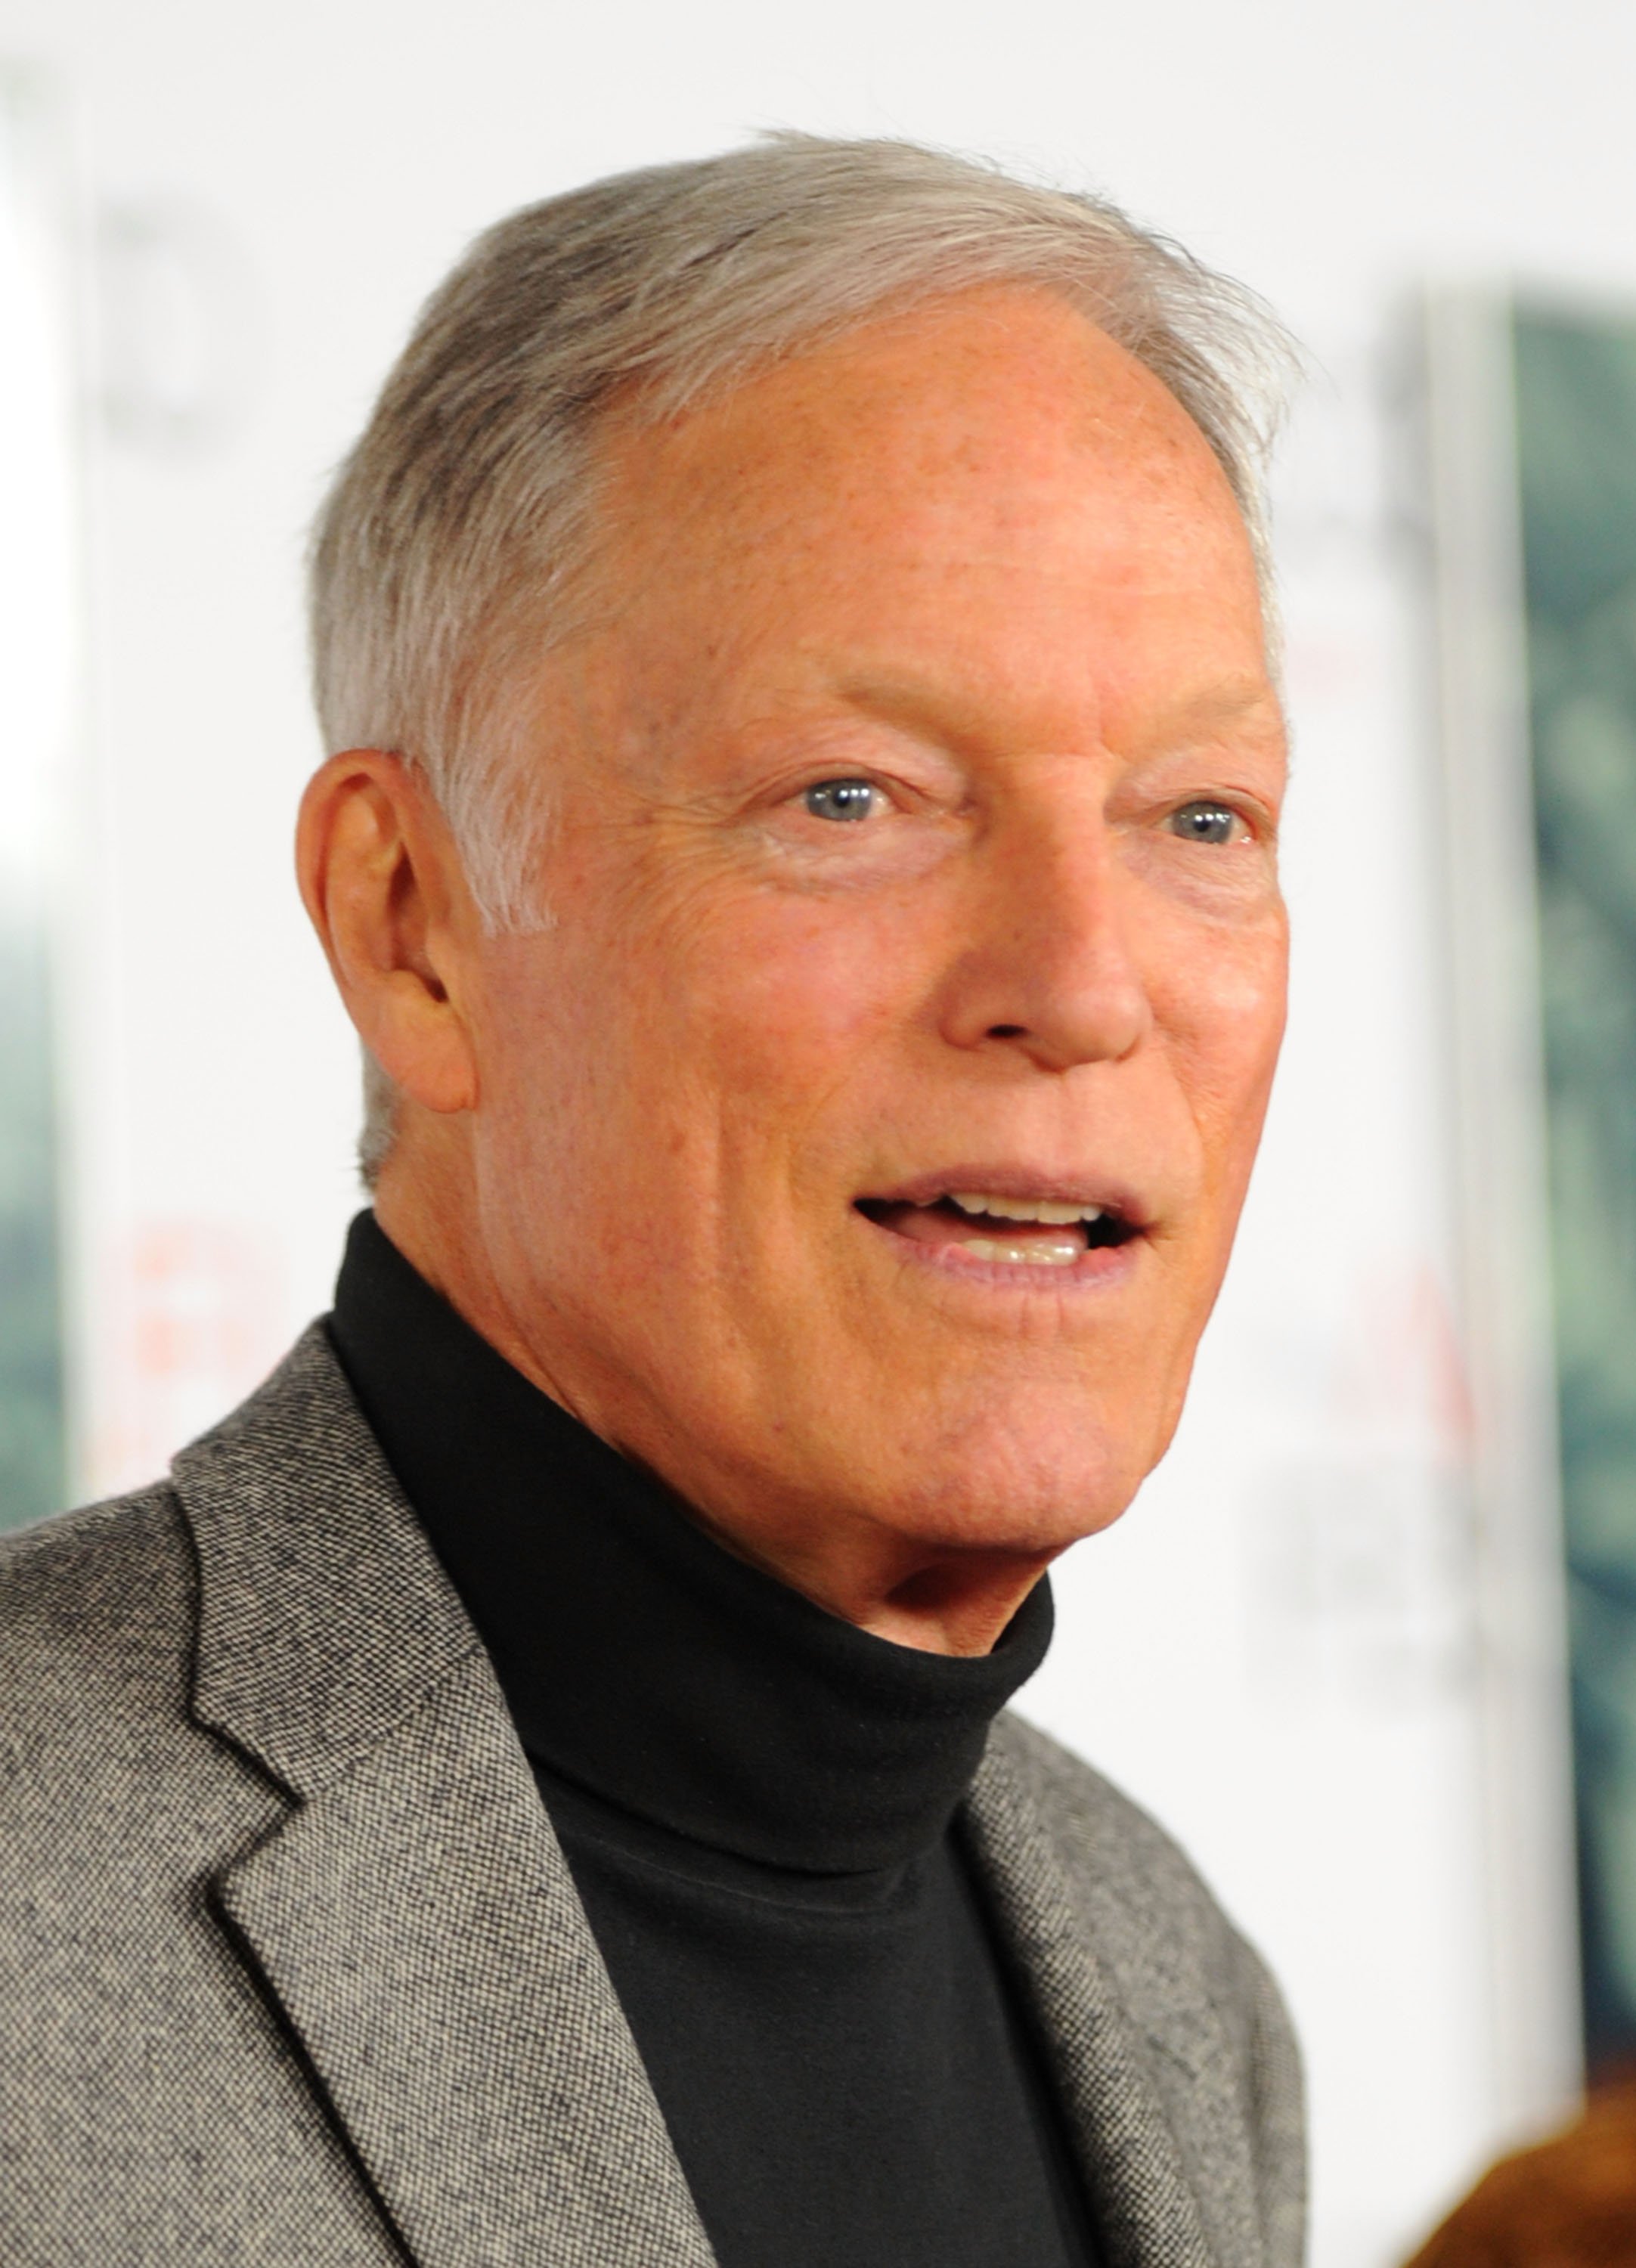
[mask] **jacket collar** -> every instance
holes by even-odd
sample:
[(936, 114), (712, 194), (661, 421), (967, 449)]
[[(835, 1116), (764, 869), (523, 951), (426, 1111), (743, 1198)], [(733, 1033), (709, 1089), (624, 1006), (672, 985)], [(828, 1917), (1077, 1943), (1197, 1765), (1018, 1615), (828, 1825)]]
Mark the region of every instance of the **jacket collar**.
[(1227, 1930), (1205, 1892), (1151, 1822), (1055, 1744), (1016, 1718), (1000, 1719), (964, 1809), (965, 1829), (1058, 2083), (1109, 2268), (1262, 2268), (1268, 2254), (1249, 2140), (1243, 2056), (1209, 1986), (1212, 1945)]
[(178, 1461), (174, 1478), (195, 1541), (201, 1580), (193, 1709), (197, 1720), (262, 1765), (293, 1799), (283, 1824), (216, 1875), (211, 1902), (231, 1940), (273, 2006), (404, 2250), (424, 2268), (484, 2268), (497, 2259), (556, 2268), (712, 2268), (711, 2248), (485, 1655), (360, 1416), (320, 1329), (313, 1328), (252, 1402)]

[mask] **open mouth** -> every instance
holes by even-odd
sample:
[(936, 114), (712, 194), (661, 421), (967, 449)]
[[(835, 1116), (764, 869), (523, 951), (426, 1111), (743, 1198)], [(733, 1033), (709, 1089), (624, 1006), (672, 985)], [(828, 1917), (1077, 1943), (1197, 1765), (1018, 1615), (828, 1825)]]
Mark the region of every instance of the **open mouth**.
[(929, 1245), (967, 1262), (1039, 1268), (1072, 1268), (1094, 1251), (1123, 1245), (1141, 1233), (1136, 1225), (1109, 1206), (1041, 1199), (1035, 1200), (964, 1189), (939, 1195), (924, 1203), (867, 1198), (857, 1200), (857, 1210), (874, 1224), (912, 1242)]

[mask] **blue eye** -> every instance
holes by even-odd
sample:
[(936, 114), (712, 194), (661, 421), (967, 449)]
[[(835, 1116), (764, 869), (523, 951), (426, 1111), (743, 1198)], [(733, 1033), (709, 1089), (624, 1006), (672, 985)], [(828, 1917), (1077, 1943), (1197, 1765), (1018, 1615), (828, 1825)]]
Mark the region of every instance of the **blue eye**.
[(841, 778), (817, 783), (805, 790), (804, 801), (807, 810), (814, 817), (832, 821), (859, 821), (868, 818), (875, 807), (878, 791), (867, 779)]
[(1168, 823), (1171, 832), (1186, 841), (1210, 845), (1225, 844), (1232, 839), (1236, 815), (1230, 808), (1211, 800), (1199, 800), (1186, 805), (1171, 815)]

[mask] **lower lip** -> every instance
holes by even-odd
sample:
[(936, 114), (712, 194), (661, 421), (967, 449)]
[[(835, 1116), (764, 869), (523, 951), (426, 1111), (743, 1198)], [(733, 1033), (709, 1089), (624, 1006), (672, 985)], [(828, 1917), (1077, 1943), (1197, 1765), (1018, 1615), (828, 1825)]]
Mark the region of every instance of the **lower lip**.
[(984, 1291), (1001, 1291), (1035, 1297), (1105, 1291), (1126, 1281), (1134, 1271), (1138, 1253), (1146, 1247), (1146, 1238), (1140, 1231), (1120, 1244), (1088, 1248), (1082, 1259), (1065, 1264), (981, 1261), (967, 1258), (959, 1243), (931, 1244), (903, 1236), (858, 1212), (854, 1216), (877, 1237), (888, 1242), (904, 1263), (930, 1270), (943, 1280)]

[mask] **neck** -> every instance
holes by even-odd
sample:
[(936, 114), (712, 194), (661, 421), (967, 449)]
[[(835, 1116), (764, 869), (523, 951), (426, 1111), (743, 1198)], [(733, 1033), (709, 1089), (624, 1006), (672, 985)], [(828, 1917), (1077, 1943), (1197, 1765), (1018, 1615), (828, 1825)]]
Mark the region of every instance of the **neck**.
[(587, 1375), (569, 1348), (512, 1310), (490, 1263), (468, 1172), (434, 1132), (431, 1140), (402, 1139), (385, 1164), (373, 1198), (380, 1226), (419, 1274), (513, 1367), (587, 1428), (671, 1489), (718, 1543), (849, 1624), (897, 1645), (938, 1654), (969, 1657), (989, 1653), (1056, 1554), (932, 1546), (881, 1521), (800, 1506), (770, 1535), (763, 1521), (751, 1527), (737, 1507), (750, 1496), (765, 1508), (765, 1478), (714, 1467), (660, 1411), (645, 1419), (637, 1398)]
[(717, 1852), (814, 1874), (856, 1874), (906, 1863), (941, 1837), (982, 1757), (995, 1716), (1039, 1665), (1051, 1632), (1050, 1587), (1039, 1585), (991, 1653), (958, 1660), (880, 1641), (719, 1547), (673, 1495), (539, 1392), (431, 1287), (367, 1216), (350, 1229), (328, 1335), (378, 1443), (481, 1637), (535, 1770), (551, 1775), (548, 1803), (577, 1793)]

